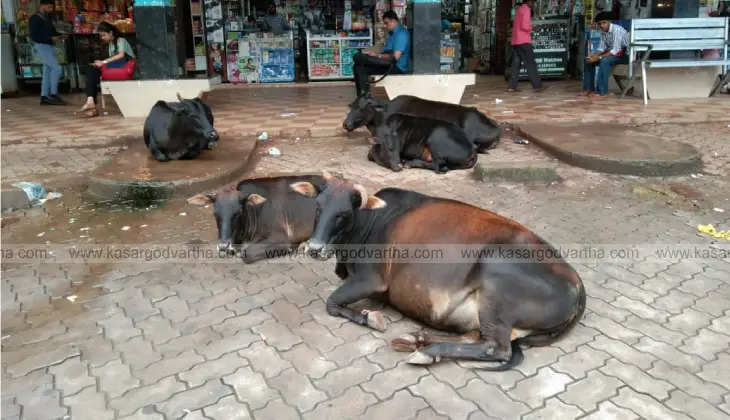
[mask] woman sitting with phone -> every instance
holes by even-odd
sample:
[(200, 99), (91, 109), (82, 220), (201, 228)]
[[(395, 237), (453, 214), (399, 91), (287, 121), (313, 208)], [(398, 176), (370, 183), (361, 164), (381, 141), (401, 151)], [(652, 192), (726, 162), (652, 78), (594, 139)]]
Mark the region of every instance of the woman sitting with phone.
[(131, 80), (133, 75), (135, 63), (135, 54), (131, 46), (127, 40), (119, 35), (118, 30), (112, 25), (106, 22), (103, 22), (98, 25), (97, 31), (101, 40), (109, 45), (108, 49), (109, 57), (104, 60), (96, 60), (88, 69), (85, 90), (87, 97), (86, 102), (79, 112), (85, 113), (86, 116), (93, 117), (98, 115), (95, 103), (96, 97), (100, 91), (100, 84), (101, 80)]

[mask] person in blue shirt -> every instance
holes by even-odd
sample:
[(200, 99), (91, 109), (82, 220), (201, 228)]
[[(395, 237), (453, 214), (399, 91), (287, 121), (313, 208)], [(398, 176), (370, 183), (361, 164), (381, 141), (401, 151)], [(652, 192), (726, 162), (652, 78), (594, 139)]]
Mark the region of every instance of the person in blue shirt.
[(354, 64), (353, 70), (356, 88), (356, 93), (358, 97), (369, 92), (369, 84), (368, 79), (371, 75), (380, 74), (401, 74), (407, 72), (409, 64), (410, 54), (410, 35), (407, 29), (399, 23), (397, 14), (391, 10), (383, 13), (383, 21), (389, 33), (386, 43), (382, 52), (378, 53), (371, 51), (356, 54), (353, 58)]

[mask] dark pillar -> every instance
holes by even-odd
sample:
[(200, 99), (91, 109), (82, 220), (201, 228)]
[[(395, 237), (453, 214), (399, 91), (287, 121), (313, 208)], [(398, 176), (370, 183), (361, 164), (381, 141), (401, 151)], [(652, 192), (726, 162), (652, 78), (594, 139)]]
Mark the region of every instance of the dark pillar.
[(440, 44), (441, 22), (440, 11), (441, 5), (440, 0), (414, 0), (413, 5), (413, 74), (440, 74)]
[(166, 6), (147, 6), (136, 1), (134, 11), (138, 57), (137, 63), (140, 80), (167, 79), (178, 79), (179, 64), (175, 31), (176, 12), (174, 7)]

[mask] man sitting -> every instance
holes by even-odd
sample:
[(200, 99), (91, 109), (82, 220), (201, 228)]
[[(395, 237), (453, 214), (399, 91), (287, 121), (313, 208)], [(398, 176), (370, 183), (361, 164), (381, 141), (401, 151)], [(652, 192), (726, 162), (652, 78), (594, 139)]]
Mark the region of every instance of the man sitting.
[(376, 53), (372, 50), (364, 54), (360, 52), (353, 57), (354, 65), (354, 74), (356, 89), (357, 96), (369, 92), (369, 85), (368, 80), (369, 76), (377, 74), (384, 74), (390, 70), (390, 74), (401, 74), (406, 72), (408, 68), (410, 51), (410, 36), (408, 30), (399, 23), (397, 14), (391, 10), (383, 13), (383, 21), (389, 32), (389, 36), (387, 40), (382, 53)]
[[(586, 58), (586, 63), (584, 67), (583, 87), (583, 91), (582, 95), (595, 97), (604, 99), (608, 92), (608, 82), (614, 66), (617, 64), (628, 64), (628, 59), (627, 50), (629, 43), (629, 39), (627, 31), (619, 25), (611, 23), (613, 15), (609, 12), (601, 12), (595, 18), (594, 22), (598, 22), (601, 30), (600, 37), (600, 43), (596, 52), (591, 56)], [(598, 67), (598, 75), (597, 86), (595, 86), (595, 79), (596, 67)], [(596, 91), (599, 95), (594, 95)]]

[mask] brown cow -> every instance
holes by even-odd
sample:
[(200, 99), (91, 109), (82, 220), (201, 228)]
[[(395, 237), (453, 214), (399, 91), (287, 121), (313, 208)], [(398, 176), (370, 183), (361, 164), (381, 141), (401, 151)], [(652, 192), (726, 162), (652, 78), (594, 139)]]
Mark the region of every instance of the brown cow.
[[(311, 256), (327, 259), (331, 252), (337, 253), (338, 266), (344, 265), (348, 281), (329, 296), (326, 305), (329, 315), (343, 317), (378, 330), (385, 330), (387, 323), (383, 315), (375, 311), (357, 312), (345, 306), (365, 298), (383, 296), (394, 307), (411, 317), (439, 329), (461, 333), (461, 336), (430, 336), (418, 333), (402, 336), (391, 343), (398, 351), (414, 351), (408, 359), (408, 363), (427, 364), (438, 362), (442, 357), (504, 362), (490, 370), (506, 370), (520, 363), (523, 357), (520, 345), (540, 346), (549, 344), (572, 329), (582, 316), (585, 306), (585, 291), (580, 277), (557, 253), (553, 247), (518, 223), (489, 211), (462, 202), (429, 196), (396, 188), (387, 188), (369, 196), (363, 186), (325, 175), (326, 185), (317, 185), (307, 182), (292, 183), (292, 189), (308, 197), (316, 197), (317, 213), (314, 230), (305, 246)], [(497, 260), (481, 256), (470, 262), (417, 263), (395, 261), (390, 257), (377, 261), (350, 261), (342, 250), (352, 246), (386, 249), (390, 246), (465, 244), (486, 249), (496, 245), (527, 250), (534, 248), (555, 252), (556, 257), (551, 261), (530, 262), (508, 259)]]

